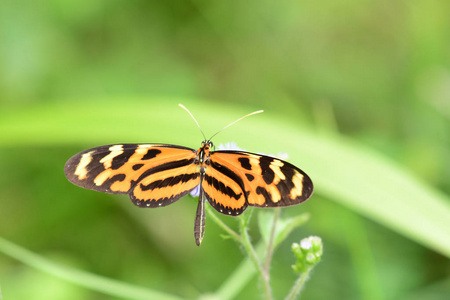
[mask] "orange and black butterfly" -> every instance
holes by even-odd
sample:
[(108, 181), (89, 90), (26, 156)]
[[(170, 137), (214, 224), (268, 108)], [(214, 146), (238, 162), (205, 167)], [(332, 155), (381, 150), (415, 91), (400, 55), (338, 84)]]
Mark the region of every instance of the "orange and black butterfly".
[[(241, 215), (248, 205), (260, 207), (282, 207), (300, 204), (308, 199), (313, 191), (313, 184), (308, 175), (295, 166), (285, 161), (269, 156), (241, 151), (232, 151), (228, 150), (212, 151), (213, 145), (210, 139), (205, 139), (198, 150), (175, 145), (161, 144), (119, 144), (102, 146), (83, 151), (70, 158), (65, 165), (65, 175), (70, 182), (81, 187), (111, 194), (128, 194), (132, 202), (137, 206), (154, 208), (168, 205), (188, 194), (199, 185), (200, 191), (194, 229), (196, 244), (200, 245), (203, 238), (205, 226), (205, 199), (215, 209), (222, 214), (234, 216)], [(243, 118), (243, 117), (225, 127), (226, 128)]]

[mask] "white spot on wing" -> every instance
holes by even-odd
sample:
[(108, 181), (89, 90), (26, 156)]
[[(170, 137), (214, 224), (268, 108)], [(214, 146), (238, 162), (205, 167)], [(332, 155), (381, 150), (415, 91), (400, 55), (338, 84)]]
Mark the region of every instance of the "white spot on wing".
[[(274, 184), (276, 184), (281, 180), (285, 180), (286, 178), (285, 176), (280, 169), (284, 164), (282, 161), (278, 160), (273, 160), (270, 164), (269, 166), (275, 174)], [(277, 179), (278, 177), (278, 181)]]
[(302, 195), (303, 185), (303, 175), (297, 172), (293, 175), (292, 181), (294, 185), (289, 195), (292, 200)]
[(88, 171), (86, 168), (92, 160), (92, 153), (95, 151), (91, 151), (82, 155), (79, 163), (78, 164), (74, 174), (77, 175), (79, 180), (82, 180), (86, 178), (87, 176)]
[(94, 179), (94, 183), (98, 186), (104, 185), (102, 184), (109, 178), (111, 170), (105, 170), (105, 171), (101, 173)]
[(144, 155), (147, 154), (148, 149), (152, 147), (152, 145), (148, 144), (140, 144), (137, 148), (135, 152), (138, 154)]
[(112, 162), (112, 160), (116, 157), (120, 155), (124, 152), (123, 149), (123, 145), (113, 145), (107, 150), (111, 151), (111, 152), (100, 160), (100, 163), (103, 163), (105, 169), (111, 168)]

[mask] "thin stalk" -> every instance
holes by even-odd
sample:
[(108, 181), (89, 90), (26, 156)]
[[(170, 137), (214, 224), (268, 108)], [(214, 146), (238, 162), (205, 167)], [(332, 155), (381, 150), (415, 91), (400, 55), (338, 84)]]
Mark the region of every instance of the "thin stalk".
[(21, 262), (22, 263), (40, 271), (51, 275), (59, 279), (65, 280), (79, 286), (117, 298), (142, 300), (147, 299), (176, 300), (182, 300), (178, 296), (135, 285), (129, 284), (123, 281), (115, 280), (61, 264), (8, 241), (0, 237), (0, 252)]
[(240, 243), (242, 243), (242, 237), (236, 232), (227, 225), (214, 213), (209, 205), (205, 207), (208, 214), (209, 218), (210, 216), (214, 222), (220, 227), (224, 230), (235, 240)]
[(309, 279), (309, 274), (310, 270), (306, 271), (308, 272), (301, 273), (299, 277), (296, 281), (290, 292), (286, 298), (284, 299), (287, 300), (292, 300), (296, 299), (300, 292), (304, 286), (305, 282)]
[[(230, 276), (226, 279), (218, 289), (215, 294), (216, 295), (212, 295), (211, 299), (232, 300), (237, 298), (238, 294), (242, 292), (252, 279), (258, 272), (248, 254), (238, 267), (236, 267)], [(265, 244), (262, 240), (254, 247), (258, 257), (262, 257), (265, 250)]]
[(274, 213), (272, 227), (267, 248), (267, 255), (264, 267), (264, 269), (268, 277), (270, 277), (269, 269), (270, 267), (273, 252), (274, 248), (274, 244), (276, 228), (276, 225), (280, 215), (280, 208), (276, 206)]
[(242, 244), (248, 255), (259, 272), (261, 276), (263, 283), (265, 299), (268, 300), (273, 300), (272, 291), (270, 286), (268, 274), (266, 273), (261, 264), (256, 252), (251, 243), (247, 230), (246, 221), (245, 223), (241, 218), (240, 223), (242, 240)]

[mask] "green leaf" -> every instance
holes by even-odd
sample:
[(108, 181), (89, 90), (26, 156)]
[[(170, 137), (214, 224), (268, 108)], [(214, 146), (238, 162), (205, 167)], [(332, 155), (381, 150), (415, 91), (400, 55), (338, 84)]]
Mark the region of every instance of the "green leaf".
[[(290, 233), (295, 229), (301, 226), (308, 221), (310, 217), (310, 213), (305, 213), (298, 216), (288, 218), (282, 217), (279, 218), (276, 225), (274, 242), (275, 248), (284, 240), (285, 240)], [(258, 223), (261, 235), (266, 245), (269, 243), (269, 240), (272, 229), (273, 219), (273, 211), (266, 210), (262, 211), (261, 209), (258, 214)]]
[(25, 264), (44, 272), (92, 290), (98, 291), (111, 296), (122, 297), (126, 299), (135, 299), (139, 300), (150, 299), (173, 300), (178, 300), (182, 299), (173, 295), (163, 293), (146, 288), (132, 285), (116, 280), (110, 279), (97, 275), (65, 266), (51, 261), (30, 251), (12, 243), (0, 237), (0, 251), (7, 255), (20, 261)]
[[(371, 150), (342, 137), (333, 138), (319, 136), (300, 127), (297, 120), (290, 120), (281, 115), (266, 113), (246, 119), (215, 136), (215, 143), (234, 141), (249, 151), (269, 153), (288, 152), (292, 163), (299, 166), (309, 174), (315, 184), (315, 192), (331, 199), (425, 246), (450, 257), (450, 201), (449, 197), (418, 180), (394, 162)], [(76, 143), (91, 146), (114, 142), (165, 142), (194, 147), (200, 147), (201, 137), (195, 125), (183, 110), (176, 106), (179, 101), (167, 99), (124, 98), (60, 103), (18, 109), (8, 108), (0, 111), (0, 147), (5, 147), (52, 144), (56, 147)], [(183, 99), (183, 103), (192, 111), (208, 136), (239, 117), (258, 108), (244, 108), (227, 104), (212, 103)], [(314, 196), (308, 201), (314, 201)]]

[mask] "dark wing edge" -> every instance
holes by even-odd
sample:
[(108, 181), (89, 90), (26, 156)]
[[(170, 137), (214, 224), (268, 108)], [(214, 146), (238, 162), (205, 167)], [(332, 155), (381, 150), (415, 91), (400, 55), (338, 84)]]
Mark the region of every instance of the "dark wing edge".
[[(136, 185), (147, 177), (157, 172), (166, 171), (174, 167), (173, 163), (183, 159), (186, 160), (194, 156), (196, 152), (190, 148), (175, 145), (163, 144), (113, 144), (93, 148), (80, 152), (69, 159), (66, 163), (64, 169), (65, 175), (70, 182), (81, 187), (92, 190), (114, 194), (129, 194), (133, 203), (141, 207), (154, 207), (163, 206), (159, 204), (151, 205), (131, 195)], [(190, 191), (179, 191), (177, 195), (172, 195), (171, 201), (162, 201), (166, 205), (172, 203), (188, 193)], [(162, 178), (167, 186), (167, 181), (174, 180), (169, 178)]]
[(290, 163), (271, 156), (264, 155), (241, 151), (225, 151), (215, 151), (214, 154), (218, 154), (221, 159), (217, 161), (228, 168), (243, 180), (247, 197), (248, 205), (260, 207), (282, 207), (296, 205), (305, 202), (312, 195), (314, 188), (311, 178), (299, 168)]

